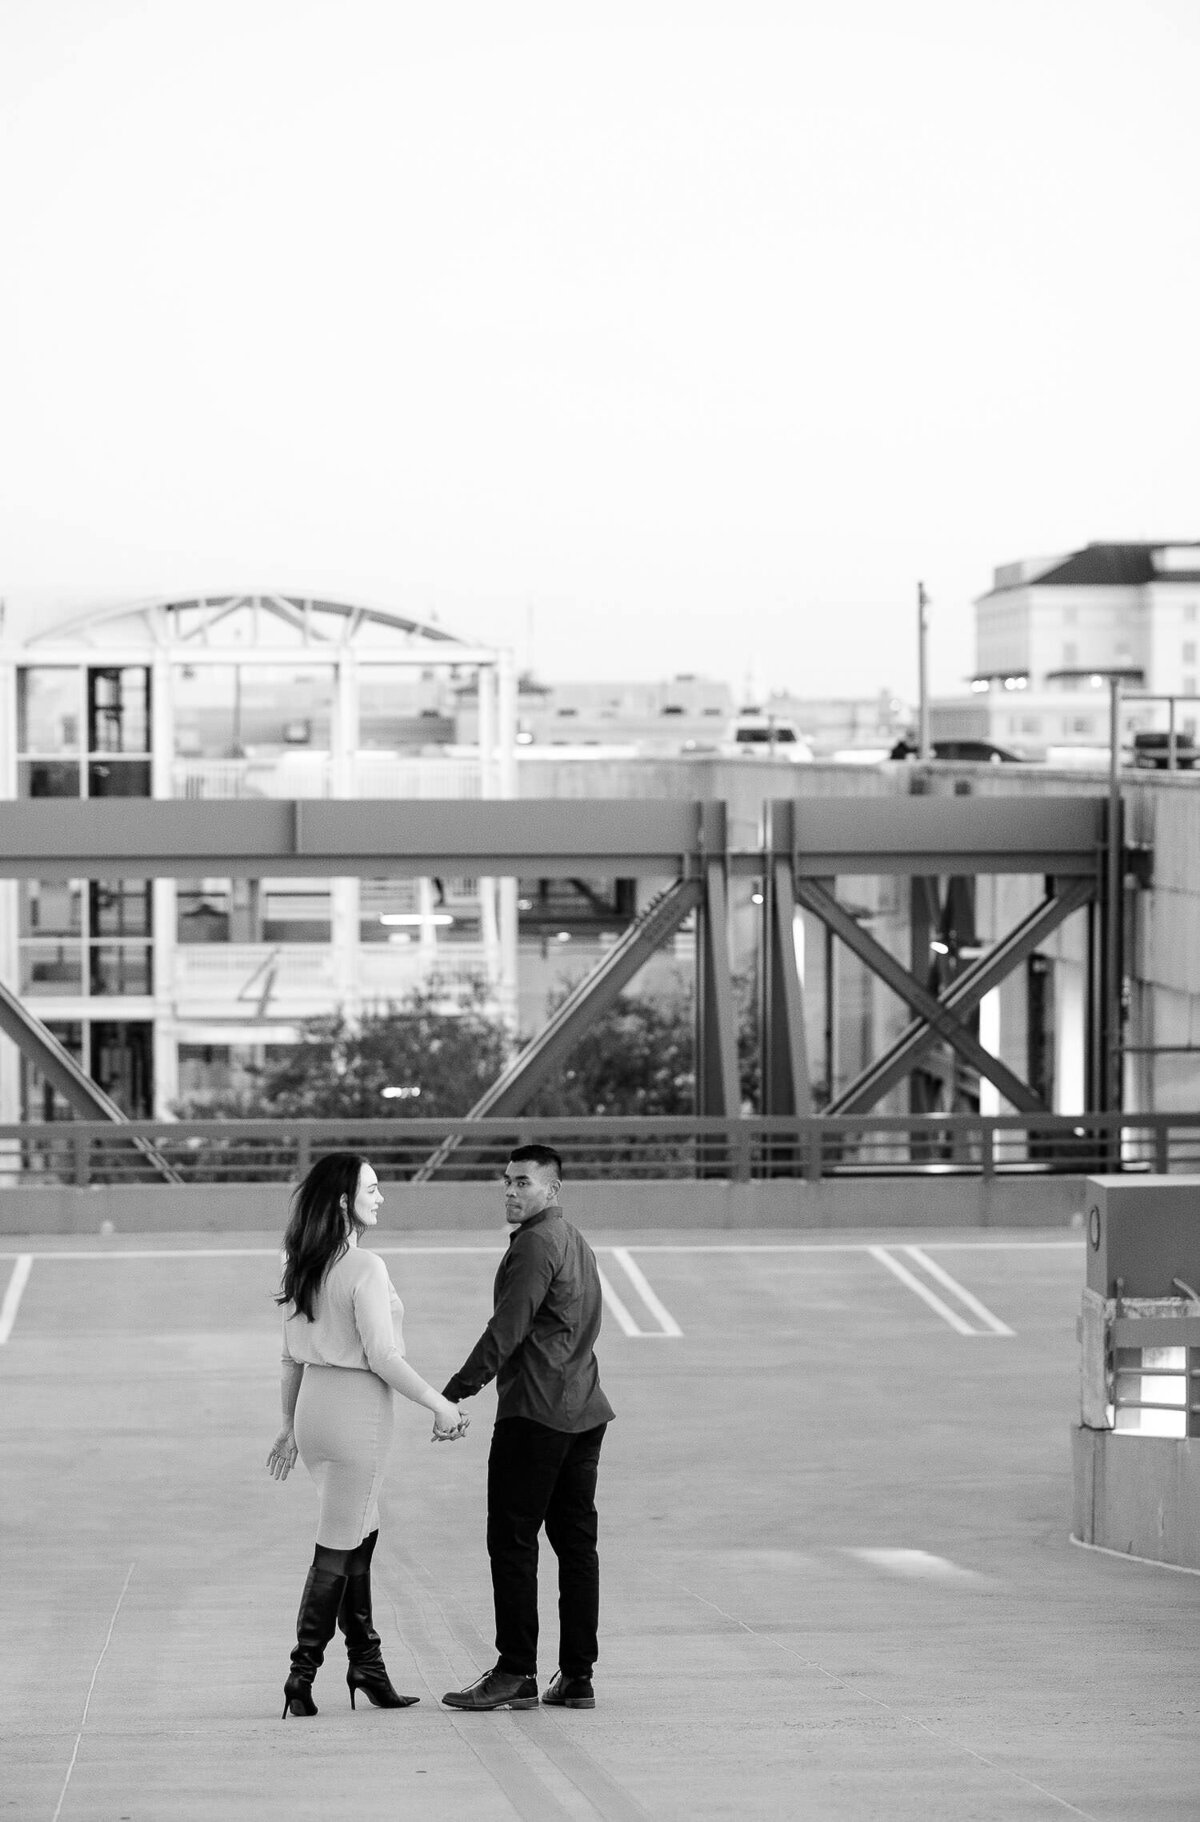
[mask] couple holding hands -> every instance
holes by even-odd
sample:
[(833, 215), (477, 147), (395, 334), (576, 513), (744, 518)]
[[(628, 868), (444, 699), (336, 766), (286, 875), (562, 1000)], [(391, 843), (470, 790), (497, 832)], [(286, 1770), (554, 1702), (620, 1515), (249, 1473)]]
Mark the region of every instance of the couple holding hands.
[(315, 1716), (312, 1682), (337, 1627), (345, 1634), (351, 1706), (360, 1690), (378, 1707), (407, 1707), (420, 1698), (397, 1694), (388, 1676), (372, 1614), (370, 1563), (378, 1533), (378, 1501), (391, 1443), (395, 1391), (434, 1413), (433, 1441), (458, 1441), (471, 1421), (458, 1405), (496, 1377), (499, 1401), (488, 1462), (487, 1537), (495, 1610), (497, 1663), (469, 1686), (442, 1697), (451, 1708), (479, 1711), (537, 1706), (537, 1538), (542, 1525), (559, 1561), (559, 1670), (541, 1699), (557, 1707), (594, 1708), (592, 1670), (597, 1654), (599, 1583), (595, 1494), (600, 1448), (612, 1410), (600, 1387), (594, 1347), (601, 1320), (601, 1285), (593, 1251), (558, 1206), (563, 1164), (553, 1148), (528, 1144), (513, 1150), (502, 1181), (510, 1240), (495, 1279), (493, 1315), (469, 1357), (439, 1395), (404, 1359), (401, 1304), (381, 1258), (357, 1244), (377, 1222), (382, 1196), (374, 1168), (359, 1154), (340, 1152), (318, 1159), (295, 1193), (284, 1243), (281, 1400), (284, 1423), (266, 1459), (269, 1473), (282, 1481), (300, 1456), (319, 1490), (320, 1512), (314, 1558), (304, 1587), (284, 1699), (284, 1716)]

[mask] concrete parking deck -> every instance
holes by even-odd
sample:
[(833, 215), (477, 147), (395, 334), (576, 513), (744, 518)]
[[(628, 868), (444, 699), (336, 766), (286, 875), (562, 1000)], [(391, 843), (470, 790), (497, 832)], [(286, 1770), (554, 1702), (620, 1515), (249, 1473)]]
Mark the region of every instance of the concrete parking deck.
[[(1200, 1815), (1196, 1650), (1200, 1579), (1074, 1548), (1068, 1539), (1082, 1241), (1062, 1233), (954, 1234), (593, 1234), (611, 1292), (600, 1357), (616, 1411), (602, 1470), (604, 1606), (596, 1711), (456, 1716), (437, 1700), (493, 1661), (483, 1527), (484, 1463), (494, 1401), (484, 1394), (465, 1443), (430, 1448), (425, 1413), (402, 1405), (377, 1558), (377, 1613), (394, 1682), (423, 1699), (410, 1711), (349, 1711), (339, 1641), (317, 1680), (317, 1719), (279, 1721), (295, 1608), (311, 1551), (316, 1501), (303, 1472), (277, 1486), (262, 1467), (277, 1420), (276, 1236), (7, 1240), (0, 1265), (0, 1419), (4, 1474), (0, 1649), (3, 1738), (0, 1814), (26, 1822), (393, 1822), (800, 1818), (823, 1822), (1031, 1822), (1071, 1816), (1114, 1822), (1171, 1822)], [(499, 1232), (377, 1240), (406, 1305), (410, 1358), (436, 1381), (457, 1365), (486, 1317)], [(554, 1587), (546, 1564), (542, 1681), (554, 1670)]]

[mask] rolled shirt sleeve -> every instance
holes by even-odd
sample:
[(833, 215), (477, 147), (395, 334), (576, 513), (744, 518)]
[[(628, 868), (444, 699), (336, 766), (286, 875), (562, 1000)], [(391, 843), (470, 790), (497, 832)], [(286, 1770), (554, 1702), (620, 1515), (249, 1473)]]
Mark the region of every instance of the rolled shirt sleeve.
[(497, 1272), (493, 1314), (469, 1358), (445, 1386), (443, 1395), (454, 1402), (474, 1395), (491, 1380), (529, 1334), (547, 1292), (555, 1270), (555, 1257), (543, 1234), (538, 1229), (517, 1231)]

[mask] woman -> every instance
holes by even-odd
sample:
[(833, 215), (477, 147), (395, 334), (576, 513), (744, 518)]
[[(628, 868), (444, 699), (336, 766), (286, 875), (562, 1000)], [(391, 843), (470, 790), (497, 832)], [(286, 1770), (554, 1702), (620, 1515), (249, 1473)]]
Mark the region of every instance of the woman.
[(390, 1682), (372, 1620), (370, 1564), (377, 1536), (378, 1498), (391, 1442), (394, 1391), (434, 1412), (434, 1437), (451, 1441), (463, 1435), (470, 1420), (421, 1378), (405, 1360), (401, 1330), (403, 1309), (380, 1256), (357, 1248), (360, 1235), (376, 1225), (382, 1199), (375, 1171), (360, 1155), (340, 1151), (318, 1159), (295, 1193), (285, 1238), (282, 1288), (275, 1301), (284, 1307), (281, 1394), (284, 1425), (270, 1450), (266, 1466), (277, 1480), (285, 1479), (300, 1454), (321, 1495), (317, 1542), (298, 1614), (296, 1643), (285, 1688), (284, 1718), (317, 1714), (310, 1689), (325, 1649), (339, 1624), (346, 1638), (351, 1706), (362, 1689), (376, 1706), (404, 1707), (420, 1698), (398, 1695)]

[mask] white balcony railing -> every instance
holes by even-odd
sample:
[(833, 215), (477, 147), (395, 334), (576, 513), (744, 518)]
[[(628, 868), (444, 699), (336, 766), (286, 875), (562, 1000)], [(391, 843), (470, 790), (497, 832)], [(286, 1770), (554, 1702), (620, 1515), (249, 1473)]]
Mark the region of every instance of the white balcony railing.
[[(178, 798), (212, 800), (267, 798), (330, 798), (334, 793), (334, 767), (328, 754), (291, 753), (260, 758), (176, 760), (172, 770), (172, 794)], [(407, 799), (440, 798), (478, 798), (482, 792), (478, 759), (360, 754), (347, 767), (348, 794), (356, 797)]]
[(337, 973), (333, 951), (325, 945), (201, 944), (179, 946), (174, 957), (174, 994), (177, 1011), (183, 1016), (212, 1015), (249, 1017), (284, 1011), (302, 1016), (334, 1009), (337, 997)]

